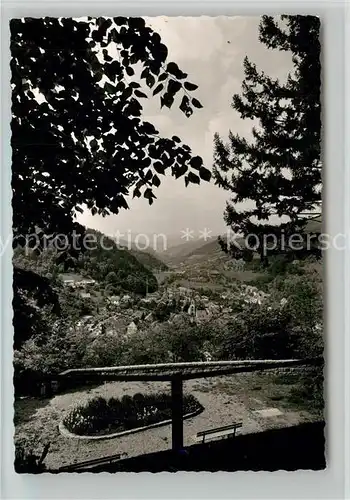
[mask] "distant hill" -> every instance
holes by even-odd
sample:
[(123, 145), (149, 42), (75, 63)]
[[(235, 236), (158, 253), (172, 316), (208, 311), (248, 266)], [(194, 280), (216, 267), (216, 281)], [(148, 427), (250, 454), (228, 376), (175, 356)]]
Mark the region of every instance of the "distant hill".
[(153, 270), (157, 270), (165, 271), (169, 268), (163, 261), (160, 255), (155, 252), (152, 248), (145, 250), (139, 250), (135, 243), (131, 242), (129, 243), (124, 240), (119, 241), (119, 246), (123, 247), (132, 255), (143, 265), (148, 269)]
[[(233, 259), (222, 250), (218, 240), (218, 235), (205, 242), (202, 240), (193, 240), (171, 247), (165, 252), (161, 254), (161, 258), (169, 265), (183, 265), (188, 266), (208, 262), (211, 268), (215, 263), (219, 264), (223, 264)], [(304, 231), (307, 233), (318, 233), (322, 231), (322, 216), (318, 215), (310, 219), (307, 223)], [(236, 243), (241, 245), (244, 249), (244, 239), (237, 236)], [(226, 235), (222, 235), (222, 239), (226, 240)]]
[[(167, 263), (177, 264), (181, 262), (189, 256), (194, 254), (202, 247), (207, 245), (208, 243), (206, 243), (202, 240), (191, 240), (171, 247), (161, 254), (162, 259)], [(217, 237), (213, 237), (209, 243), (213, 243), (214, 238), (215, 238), (214, 245), (215, 247), (215, 242), (217, 242)]]
[(130, 254), (134, 256), (139, 262), (147, 268), (151, 270), (158, 270), (165, 271), (169, 268), (168, 267), (159, 257), (154, 254), (150, 252), (142, 251), (136, 249), (133, 249), (129, 250)]
[(189, 258), (195, 256), (211, 256), (218, 253), (222, 253), (223, 252), (220, 245), (218, 241), (218, 237), (214, 238), (216, 239), (211, 239), (211, 240), (203, 244), (198, 248), (195, 249), (189, 253), (185, 258)]
[(223, 270), (228, 262), (232, 261), (232, 256), (223, 251), (218, 241), (218, 237), (216, 237), (203, 244), (199, 248), (193, 249), (190, 253), (183, 257), (180, 267), (184, 267), (190, 269), (200, 268), (210, 270)]

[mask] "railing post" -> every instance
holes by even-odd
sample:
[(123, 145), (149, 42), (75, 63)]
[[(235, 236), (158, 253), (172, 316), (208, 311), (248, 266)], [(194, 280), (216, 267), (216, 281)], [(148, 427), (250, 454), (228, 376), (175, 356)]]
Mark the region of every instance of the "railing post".
[(172, 447), (173, 451), (180, 451), (183, 447), (183, 381), (181, 377), (174, 377), (171, 381), (172, 412)]

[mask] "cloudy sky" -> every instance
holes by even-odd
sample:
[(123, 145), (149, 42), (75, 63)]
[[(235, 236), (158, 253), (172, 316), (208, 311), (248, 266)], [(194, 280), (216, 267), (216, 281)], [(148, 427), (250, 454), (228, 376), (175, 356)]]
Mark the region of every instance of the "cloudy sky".
[[(216, 131), (225, 139), (230, 131), (249, 137), (252, 126), (252, 121), (240, 119), (239, 115), (231, 108), (232, 94), (240, 93), (243, 77), (243, 60), (246, 55), (268, 74), (284, 80), (292, 67), (290, 53), (268, 50), (258, 40), (259, 17), (166, 17), (146, 18), (147, 24), (160, 34), (163, 42), (168, 48), (168, 60), (176, 62), (182, 70), (188, 74), (188, 80), (200, 86), (194, 94), (201, 102), (204, 108), (195, 111), (189, 119), (174, 104), (171, 110), (167, 108), (160, 109), (159, 96), (144, 100), (144, 118), (154, 124), (165, 138), (177, 135), (192, 148), (194, 154), (202, 157), (207, 168), (211, 169), (213, 161), (213, 136)], [(177, 180), (169, 176), (162, 179), (162, 183), (155, 193), (157, 197), (153, 206), (149, 206), (146, 199), (128, 199), (130, 210), (124, 210), (117, 215), (104, 218), (92, 215), (87, 211), (78, 218), (81, 223), (110, 235), (115, 234), (118, 230), (122, 233), (163, 233), (168, 235), (181, 237), (181, 231), (187, 228), (193, 229), (195, 234), (207, 227), (215, 235), (222, 233), (226, 228), (223, 219), (223, 213), (230, 194), (211, 183), (203, 183), (199, 186), (193, 185), (185, 187), (183, 177)]]

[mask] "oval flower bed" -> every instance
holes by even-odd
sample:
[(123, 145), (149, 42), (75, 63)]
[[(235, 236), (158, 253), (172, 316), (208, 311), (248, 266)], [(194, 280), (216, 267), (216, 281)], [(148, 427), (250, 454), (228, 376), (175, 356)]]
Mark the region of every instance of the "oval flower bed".
[[(163, 393), (157, 393), (148, 395), (136, 394), (133, 397), (129, 396), (124, 396), (120, 399), (112, 398), (108, 400), (101, 397), (95, 398), (85, 405), (79, 406), (70, 411), (67, 416), (63, 419), (63, 424), (67, 430), (74, 434), (81, 435), (101, 436), (130, 430), (166, 421), (171, 419), (171, 395)], [(203, 407), (193, 395), (184, 395), (183, 402), (183, 416), (202, 411)]]

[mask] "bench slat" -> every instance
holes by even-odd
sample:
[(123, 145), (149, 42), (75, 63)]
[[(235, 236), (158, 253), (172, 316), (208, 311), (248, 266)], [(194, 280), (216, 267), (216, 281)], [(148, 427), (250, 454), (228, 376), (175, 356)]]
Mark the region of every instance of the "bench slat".
[(108, 463), (112, 462), (116, 460), (119, 460), (124, 456), (128, 454), (122, 453), (114, 455), (108, 457), (104, 457), (90, 460), (82, 462), (64, 466), (60, 467), (60, 471), (69, 470), (79, 469), (79, 468), (92, 466), (99, 465), (104, 463)]
[(197, 435), (198, 437), (207, 435), (208, 434), (216, 433), (219, 432), (227, 430), (235, 430), (242, 427), (243, 424), (241, 423), (235, 423), (230, 425), (216, 428), (198, 432)]

